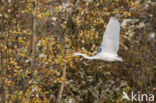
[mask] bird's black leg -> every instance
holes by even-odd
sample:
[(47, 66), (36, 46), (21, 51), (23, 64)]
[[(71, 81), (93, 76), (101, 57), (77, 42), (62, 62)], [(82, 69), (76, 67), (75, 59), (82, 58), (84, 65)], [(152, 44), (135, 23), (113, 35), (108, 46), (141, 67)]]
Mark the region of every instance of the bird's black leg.
[[(96, 68), (96, 72), (95, 77), (97, 83), (99, 80), (98, 72), (98, 68)], [(94, 67), (98, 67), (97, 64), (95, 64), (96, 66)]]
[(98, 74), (96, 69), (96, 73), (95, 76), (97, 83), (98, 81)]
[(141, 71), (141, 68), (138, 68), (129, 64), (125, 62), (121, 62), (120, 60), (120, 63), (125, 65), (130, 68), (132, 68), (138, 71)]

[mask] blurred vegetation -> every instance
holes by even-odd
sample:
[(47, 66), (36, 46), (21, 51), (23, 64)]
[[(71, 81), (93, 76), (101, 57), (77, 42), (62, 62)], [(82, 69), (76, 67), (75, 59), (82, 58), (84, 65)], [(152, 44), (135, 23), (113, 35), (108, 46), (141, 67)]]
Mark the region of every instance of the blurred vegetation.
[[(57, 100), (61, 84), (64, 83), (61, 103), (68, 103), (68, 100), (72, 100), (76, 103), (127, 103), (127, 100), (122, 101), (122, 91), (129, 93), (132, 91), (144, 93), (156, 93), (156, 64), (155, 66), (156, 58), (155, 36), (156, 30), (156, 2), (149, 0), (35, 0), (1, 0), (0, 3), (0, 103), (15, 103), (55, 103)], [(73, 52), (81, 52), (90, 55), (95, 55), (101, 43), (102, 37), (109, 19), (109, 18), (114, 16), (121, 22), (120, 45), (119, 55), (123, 58), (125, 62), (142, 69), (141, 73), (117, 62), (108, 63), (100, 60), (87, 60), (80, 57), (72, 57)], [(66, 72), (65, 77), (61, 76)]]

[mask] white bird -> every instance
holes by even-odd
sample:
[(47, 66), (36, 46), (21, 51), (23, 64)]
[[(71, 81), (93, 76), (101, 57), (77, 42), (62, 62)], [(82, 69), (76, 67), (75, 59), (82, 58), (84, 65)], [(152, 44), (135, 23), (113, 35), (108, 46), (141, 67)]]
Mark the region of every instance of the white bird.
[(124, 60), (120, 57), (119, 57), (117, 53), (119, 49), (119, 41), (120, 35), (119, 37), (120, 33), (120, 24), (118, 20), (113, 17), (111, 17), (107, 26), (105, 32), (103, 36), (103, 41), (100, 48), (100, 52), (98, 53), (94, 56), (87, 56), (86, 54), (78, 53), (74, 53), (73, 56), (78, 56), (78, 55), (82, 56), (87, 59), (99, 59), (105, 61), (122, 61)]

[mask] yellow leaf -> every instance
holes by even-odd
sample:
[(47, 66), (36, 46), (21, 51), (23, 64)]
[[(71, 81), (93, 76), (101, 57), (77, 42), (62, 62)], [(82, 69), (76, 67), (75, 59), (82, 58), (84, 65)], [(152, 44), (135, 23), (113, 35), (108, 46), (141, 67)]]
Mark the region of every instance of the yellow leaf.
[(91, 32), (91, 35), (93, 35), (93, 32)]
[(24, 31), (22, 32), (26, 34), (28, 32), (26, 30), (22, 30)]
[(20, 37), (18, 41), (21, 43), (24, 43), (24, 40), (21, 38)]
[(12, 64), (14, 64), (16, 62), (12, 60), (12, 61), (9, 62)]
[(131, 13), (128, 13), (128, 16), (131, 16)]
[(10, 79), (8, 82), (8, 86), (10, 86), (12, 82)]
[(36, 16), (39, 18), (42, 18), (42, 15), (40, 14)]
[(93, 40), (93, 37), (90, 38)]
[(23, 58), (25, 55), (26, 54), (20, 53), (20, 54)]
[(117, 14), (120, 12), (118, 10), (114, 12)]

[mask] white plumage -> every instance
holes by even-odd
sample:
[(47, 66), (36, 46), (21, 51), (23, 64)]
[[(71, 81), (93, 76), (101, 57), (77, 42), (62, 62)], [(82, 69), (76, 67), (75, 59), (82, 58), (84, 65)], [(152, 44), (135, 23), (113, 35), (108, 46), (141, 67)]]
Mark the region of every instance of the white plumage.
[(86, 54), (78, 53), (74, 53), (73, 56), (78, 56), (78, 55), (82, 56), (87, 59), (98, 59), (106, 61), (123, 61), (121, 57), (119, 57), (117, 53), (119, 49), (120, 30), (120, 25), (119, 21), (112, 17), (111, 17), (107, 26), (105, 32), (103, 36), (103, 41), (101, 45), (102, 49), (101, 52), (98, 53), (94, 56), (87, 56)]

